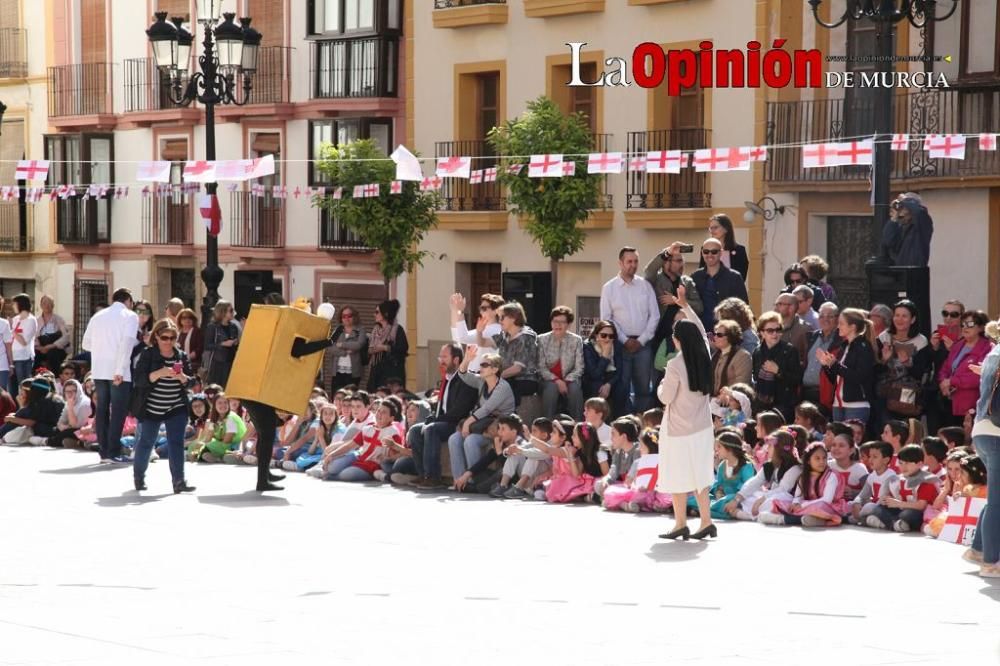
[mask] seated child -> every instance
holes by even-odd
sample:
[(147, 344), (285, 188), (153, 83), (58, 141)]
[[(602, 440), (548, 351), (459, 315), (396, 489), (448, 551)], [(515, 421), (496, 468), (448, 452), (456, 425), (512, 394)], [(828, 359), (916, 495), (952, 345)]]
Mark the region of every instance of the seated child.
[(867, 518), (875, 513), (882, 501), (890, 496), (890, 487), (897, 479), (897, 473), (888, 466), (894, 454), (891, 443), (880, 441), (871, 441), (862, 445), (859, 450), (861, 459), (866, 462), (867, 468), (871, 470), (860, 493), (852, 501), (850, 523), (867, 526)]
[(740, 426), (752, 415), (751, 398), (743, 392), (731, 387), (723, 387), (716, 398), (710, 399), (710, 408), (714, 417), (716, 427), (725, 426)]
[(653, 408), (645, 411), (642, 415), (642, 429), (649, 428), (659, 429), (662, 423), (664, 413), (662, 409), (658, 408)]
[(770, 453), (770, 458), (724, 507), (726, 513), (739, 520), (755, 520), (763, 512), (769, 511), (774, 501), (781, 499), (791, 500), (801, 472), (794, 436), (786, 430), (777, 430), (767, 437), (766, 444)]
[(656, 428), (645, 428), (639, 439), (639, 456), (631, 465), (624, 484), (615, 484), (607, 487), (603, 495), (603, 507), (608, 510), (621, 510), (632, 513), (643, 511), (650, 512), (666, 512), (672, 504), (672, 495), (655, 491), (659, 473), (658, 432)]
[(625, 480), (626, 475), (630, 472), (636, 460), (640, 457), (639, 442), (639, 425), (634, 417), (627, 416), (617, 419), (612, 423), (611, 450), (609, 470), (607, 474), (596, 481), (594, 485), (594, 491), (598, 497), (603, 497), (606, 488), (612, 485), (621, 485)]
[(402, 446), (404, 437), (401, 423), (402, 415), (397, 402), (386, 399), (375, 403), (374, 423), (365, 425), (353, 439), (345, 439), (330, 455), (330, 461), (323, 479), (348, 482), (373, 481), (375, 472), (380, 470), (388, 443), (397, 446)]
[(238, 448), (246, 432), (246, 423), (240, 416), (230, 410), (230, 404), (224, 393), (218, 393), (214, 401), (209, 425), (205, 430), (206, 437), (196, 441), (188, 446), (189, 461), (217, 462), (221, 462), (225, 453)]
[(802, 470), (797, 484), (794, 498), (790, 500), (783, 499), (775, 501), (770, 511), (762, 511), (758, 519), (761, 523), (775, 525), (790, 525), (799, 524), (806, 527), (836, 526), (842, 522), (842, 516), (847, 513), (847, 502), (844, 497), (844, 485), (842, 477), (834, 472), (828, 465), (828, 453), (822, 442), (813, 442), (806, 447), (801, 466)]
[(755, 466), (758, 470), (771, 458), (768, 442), (768, 437), (784, 425), (784, 420), (780, 413), (773, 411), (765, 411), (757, 415), (757, 420), (756, 433), (758, 442), (752, 450), (752, 456)]
[(945, 442), (950, 452), (956, 448), (965, 446), (967, 441), (964, 428), (957, 426), (949, 426), (938, 429), (937, 436)]
[(596, 428), (588, 422), (577, 423), (573, 430), (571, 445), (562, 447), (559, 451), (553, 453), (553, 470), (552, 477), (544, 483), (546, 501), (554, 503), (568, 503), (582, 497), (589, 498), (593, 493), (595, 481), (609, 472), (608, 453), (602, 449)]
[[(987, 471), (985, 465), (979, 456), (952, 452), (947, 459), (948, 475), (934, 504), (938, 509), (938, 514), (924, 526), (924, 533), (935, 538), (939, 536), (948, 518), (948, 497), (958, 498), (963, 497), (986, 498)], [(954, 480), (951, 469), (954, 464), (958, 469), (958, 480)], [(944, 496), (944, 502), (939, 501)]]
[(504, 488), (508, 486), (514, 476), (518, 477), (517, 483), (507, 488), (503, 495), (507, 499), (534, 499), (533, 490), (547, 478), (551, 468), (548, 443), (551, 438), (553, 430), (553, 420), (543, 417), (535, 419), (532, 423), (528, 439), (508, 446), (504, 453), (507, 458), (501, 474), (500, 487)]
[(610, 408), (607, 402), (603, 398), (595, 397), (587, 400), (584, 406), (584, 421), (594, 427), (597, 431), (597, 436), (600, 443), (600, 448), (606, 450), (610, 449), (611, 443), (611, 427), (605, 422), (610, 413)]
[(313, 400), (309, 400), (304, 413), (297, 420), (293, 436), (284, 448), (283, 452), (280, 458), (274, 464), (288, 471), (301, 471), (298, 465), (298, 458), (306, 454), (310, 447), (314, 443), (318, 427), (317, 412), (317, 403)]
[(879, 529), (891, 529), (898, 532), (920, 531), (922, 527), (925, 509), (933, 503), (937, 496), (941, 484), (937, 476), (924, 470), (924, 451), (919, 445), (912, 444), (901, 447), (897, 455), (900, 472), (899, 478), (890, 483), (890, 496), (883, 498), (873, 514), (867, 517), (866, 522), (868, 526)]
[(458, 492), (487, 494), (497, 487), (502, 474), (501, 462), (505, 462), (504, 451), (512, 445), (521, 446), (524, 423), (516, 413), (500, 416), (485, 434), (492, 439), (492, 445), (485, 450), (481, 458), (471, 465), (455, 482), (455, 487)]
[(795, 408), (795, 417), (794, 424), (799, 425), (806, 428), (811, 441), (818, 441), (823, 439), (823, 434), (826, 428), (827, 420), (818, 406), (811, 402), (804, 401)]
[[(715, 443), (716, 457), (720, 462), (717, 469), (716, 480), (710, 490), (710, 506), (712, 518), (725, 520), (734, 518), (725, 511), (725, 506), (731, 502), (740, 490), (755, 474), (755, 470), (741, 438), (734, 432), (724, 431), (717, 434)], [(687, 506), (689, 513), (697, 514), (697, 500), (690, 495)]]
[(944, 463), (949, 451), (947, 444), (938, 437), (924, 437), (921, 444), (925, 454), (924, 464), (927, 471), (937, 476), (943, 484), (947, 471), (945, 468)]
[(826, 446), (830, 455), (828, 462), (830, 468), (835, 474), (839, 475), (844, 486), (844, 497), (849, 502), (853, 501), (860, 493), (868, 476), (868, 469), (854, 459), (855, 449), (853, 434), (849, 432), (845, 433), (841, 432), (834, 436), (830, 444)]
[(313, 441), (304, 452), (295, 461), (296, 471), (305, 471), (321, 462), (326, 448), (333, 442), (335, 437), (343, 433), (346, 429), (339, 421), (339, 415), (336, 406), (327, 402), (320, 402), (319, 417)]

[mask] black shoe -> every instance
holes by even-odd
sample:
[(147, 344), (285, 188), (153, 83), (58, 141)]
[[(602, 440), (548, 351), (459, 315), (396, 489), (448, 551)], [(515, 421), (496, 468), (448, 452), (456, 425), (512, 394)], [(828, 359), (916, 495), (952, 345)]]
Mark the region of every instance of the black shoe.
[(671, 532), (659, 535), (659, 538), (673, 540), (680, 538), (686, 541), (691, 537), (689, 527), (685, 526)]
[(134, 479), (135, 491), (144, 491), (148, 489), (143, 479), (138, 479)]
[(260, 492), (271, 491), (279, 491), (285, 489), (282, 487), (270, 482), (264, 483), (257, 483), (256, 491)]
[(690, 539), (701, 540), (709, 537), (713, 538), (717, 538), (718, 532), (716, 525), (714, 523), (709, 525), (709, 526), (690, 535)]
[(269, 472), (268, 479), (270, 482), (274, 482), (283, 480), (287, 477), (283, 474)]
[(196, 488), (187, 484), (186, 481), (182, 481), (181, 483), (175, 484), (173, 489), (175, 494), (179, 494), (183, 492), (193, 492)]

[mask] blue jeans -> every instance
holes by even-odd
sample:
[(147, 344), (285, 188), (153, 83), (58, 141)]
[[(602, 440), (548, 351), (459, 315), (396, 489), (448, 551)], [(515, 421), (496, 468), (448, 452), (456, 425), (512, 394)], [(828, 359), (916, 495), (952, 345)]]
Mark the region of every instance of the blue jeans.
[(1000, 564), (1000, 437), (981, 435), (972, 439), (976, 451), (987, 467), (987, 503), (979, 517), (971, 549), (982, 553), (985, 564)]
[(137, 481), (143, 480), (153, 448), (157, 440), (161, 423), (165, 425), (167, 442), (166, 447), (172, 481), (175, 486), (185, 481), (184, 470), (185, 455), (184, 432), (188, 422), (187, 410), (178, 410), (174, 415), (159, 419), (144, 419), (141, 423), (141, 433), (137, 439), (135, 447), (133, 473)]
[(14, 374), (12, 388), (13, 386), (12, 395), (16, 396), (19, 383), (26, 379), (31, 378), (34, 364), (34, 360), (15, 360), (13, 363), (13, 368)]
[(441, 465), (440, 461), (442, 444), (456, 429), (453, 424), (446, 422), (434, 422), (426, 424), (416, 424), (412, 426), (407, 434), (407, 440), (412, 451), (415, 465), (419, 476), (437, 479), (441, 477)]
[(833, 406), (832, 411), (833, 421), (843, 422), (849, 419), (858, 419), (867, 425), (871, 412), (870, 408), (848, 408)]
[(121, 456), (121, 437), (130, 401), (132, 384), (127, 381), (115, 386), (111, 380), (95, 380), (95, 392), (98, 401), (95, 413), (95, 428), (98, 440), (101, 460)]
[(324, 476), (324, 480), (335, 480), (339, 474), (353, 465), (357, 458), (357, 454), (354, 450), (344, 455), (331, 461)]
[[(0, 388), (10, 391), (10, 383), (9, 385), (11, 375), (9, 370), (4, 371), (0, 371)], [(11, 392), (12, 397), (16, 397), (17, 393), (15, 392)]]
[[(638, 351), (633, 353), (623, 350), (623, 366), (621, 370), (621, 386), (625, 394), (621, 399), (629, 414), (640, 413), (650, 408), (651, 396), (651, 380), (653, 369), (653, 351), (647, 343)], [(629, 396), (634, 390), (634, 401), (630, 401)]]
[(484, 435), (472, 433), (467, 437), (463, 437), (460, 431), (456, 431), (448, 439), (448, 445), (450, 456), (450, 465), (453, 479), (457, 479), (473, 465), (481, 459), (486, 442)]

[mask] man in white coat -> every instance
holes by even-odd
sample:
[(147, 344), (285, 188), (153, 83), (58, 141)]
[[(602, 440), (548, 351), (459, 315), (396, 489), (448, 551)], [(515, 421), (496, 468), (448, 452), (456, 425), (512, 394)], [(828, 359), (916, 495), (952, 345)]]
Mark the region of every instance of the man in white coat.
[(82, 347), (91, 353), (91, 375), (94, 380), (97, 400), (95, 415), (95, 425), (100, 451), (101, 462), (127, 463), (131, 460), (122, 455), (121, 436), (129, 406), (132, 386), (131, 365), (131, 354), (138, 339), (138, 316), (133, 312), (134, 302), (131, 292), (127, 289), (116, 289), (112, 297), (112, 305), (96, 313), (89, 322), (82, 341)]

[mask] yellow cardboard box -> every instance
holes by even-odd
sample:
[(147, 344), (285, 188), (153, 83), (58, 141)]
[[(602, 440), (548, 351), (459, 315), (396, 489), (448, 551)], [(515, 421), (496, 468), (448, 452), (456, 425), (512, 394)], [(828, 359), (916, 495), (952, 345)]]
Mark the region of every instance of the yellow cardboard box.
[(253, 305), (245, 324), (237, 354), (225, 389), (228, 396), (262, 403), (293, 414), (304, 413), (322, 363), (323, 353), (310, 354), (297, 359), (292, 357), (291, 351), (295, 338), (313, 341), (329, 337), (331, 330), (331, 321), (295, 308), (283, 306)]

